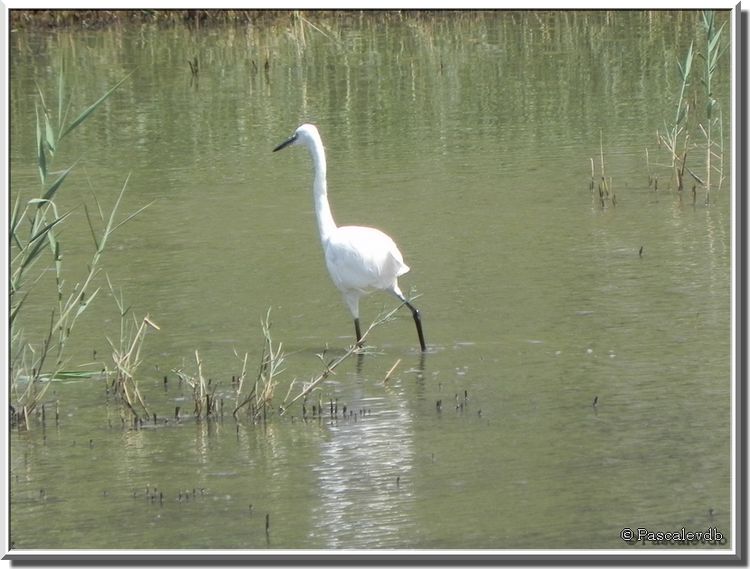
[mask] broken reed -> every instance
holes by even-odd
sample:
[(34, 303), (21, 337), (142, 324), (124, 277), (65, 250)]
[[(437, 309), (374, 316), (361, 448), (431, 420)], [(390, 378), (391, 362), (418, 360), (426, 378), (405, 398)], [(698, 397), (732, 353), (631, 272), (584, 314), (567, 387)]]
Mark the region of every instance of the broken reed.
[[(371, 331), (378, 326), (393, 319), (394, 315), (405, 303), (401, 303), (389, 312), (375, 319), (364, 333), (358, 342), (348, 348), (346, 352), (342, 355), (326, 362), (325, 353), (317, 354), (318, 357), (324, 365), (323, 370), (316, 375), (310, 382), (303, 383), (302, 390), (290, 400), (290, 396), (296, 380), (292, 381), (284, 401), (280, 409), (280, 415), (284, 415), (292, 404), (302, 398), (306, 398), (320, 383), (335, 373), (336, 368), (354, 354), (363, 354), (364, 350), (363, 345), (366, 338)], [(417, 299), (418, 295), (409, 300)], [(395, 365), (389, 374), (395, 369)]]
[(128, 321), (127, 317), (130, 307), (125, 305), (122, 291), (117, 295), (107, 274), (107, 281), (120, 313), (120, 339), (117, 346), (107, 337), (112, 350), (112, 357), (115, 367), (110, 388), (112, 392), (130, 414), (134, 422), (138, 422), (141, 418), (138, 409), (142, 410), (146, 419), (150, 418), (151, 414), (140, 392), (135, 376), (135, 372), (142, 362), (141, 351), (148, 329), (157, 330), (161, 329), (150, 318), (148, 314), (139, 322), (134, 314), (132, 322)]
[[(25, 407), (18, 410), (11, 404), (9, 407), (9, 424), (11, 428), (20, 428), (27, 429), (32, 416), (40, 422), (43, 429), (47, 427), (47, 420), (48, 412), (47, 410), (51, 405), (50, 401), (36, 406), (32, 409)], [(54, 402), (54, 412), (55, 426), (59, 426), (60, 412), (59, 400)]]
[[(614, 208), (617, 202), (613, 186), (612, 177), (607, 178), (605, 171), (605, 165), (603, 147), (603, 134), (600, 128), (600, 151), (599, 155), (600, 161), (600, 172), (599, 176), (596, 175), (594, 157), (590, 158), (591, 170), (590, 192), (594, 193), (595, 188), (598, 188), (598, 202), (602, 210), (605, 209), (608, 200)], [(597, 184), (598, 177), (598, 185)]]
[(271, 322), (270, 318), (271, 308), (269, 308), (264, 319), (261, 319), (261, 325), (264, 338), (258, 372), (253, 387), (245, 397), (240, 398), (246, 372), (247, 354), (243, 362), (243, 370), (237, 383), (236, 398), (236, 404), (233, 413), (235, 417), (242, 408), (246, 408), (247, 412), (254, 421), (262, 420), (266, 422), (268, 413), (271, 407), (274, 393), (277, 383), (276, 376), (283, 371), (285, 357), (281, 343), (274, 345), (271, 333)]
[[(203, 362), (197, 349), (194, 353), (197, 375), (190, 375), (181, 369), (173, 369), (172, 371), (177, 374), (180, 380), (188, 384), (192, 390), (194, 406), (193, 413), (196, 418), (208, 418), (218, 414), (220, 410), (219, 405), (220, 398), (218, 398), (216, 392), (218, 385), (210, 379), (206, 378), (203, 372)], [(179, 420), (179, 406), (175, 411), (175, 418)]]
[[(244, 394), (247, 381), (248, 354), (241, 358), (242, 368), (239, 376), (232, 376), (232, 386), (235, 397), (235, 407), (232, 414), (236, 420), (242, 410), (255, 422), (266, 422), (274, 409), (273, 401), (278, 382), (277, 376), (284, 370), (285, 358), (281, 343), (275, 343), (271, 333), (271, 309), (269, 308), (261, 322), (263, 342), (257, 375), (248, 393)], [(336, 368), (354, 354), (364, 354), (362, 344), (370, 332), (379, 325), (391, 320), (401, 304), (388, 313), (376, 319), (363, 334), (360, 342), (351, 346), (343, 355), (326, 362), (325, 352), (317, 355), (324, 365), (324, 369), (309, 382), (305, 382), (297, 395), (291, 396), (297, 380), (291, 382), (283, 403), (280, 407), (280, 415), (284, 415), (292, 404), (303, 398), (303, 416), (306, 412), (304, 402), (309, 394), (323, 381), (333, 374)], [(197, 418), (204, 417), (208, 418), (217, 414), (217, 384), (206, 378), (203, 372), (203, 363), (197, 351), (195, 355), (197, 374), (193, 376), (180, 369), (173, 369), (180, 379), (193, 389), (194, 414)], [(388, 380), (401, 360), (398, 360), (386, 375), (385, 384)], [(318, 401), (316, 413), (322, 412), (322, 401)], [(333, 414), (337, 407), (331, 399), (330, 407)], [(179, 408), (175, 416), (179, 419)]]
[[(242, 410), (254, 422), (266, 422), (274, 409), (274, 397), (278, 382), (277, 376), (284, 370), (285, 358), (281, 343), (274, 342), (271, 332), (271, 309), (269, 308), (261, 322), (263, 341), (257, 375), (249, 391), (244, 393), (248, 382), (247, 375), (248, 353), (241, 358), (242, 366), (240, 374), (232, 377), (232, 387), (235, 399), (235, 405), (232, 415), (236, 420)], [(202, 359), (196, 349), (195, 356), (197, 374), (189, 375), (184, 369), (172, 369), (180, 380), (190, 386), (193, 392), (194, 414), (196, 418), (215, 416), (223, 410), (223, 401), (217, 394), (218, 384), (205, 377)], [(336, 367), (354, 354), (363, 354), (362, 342), (375, 327), (391, 319), (401, 304), (388, 313), (376, 319), (364, 333), (360, 342), (350, 347), (342, 356), (326, 362), (325, 351), (317, 356), (324, 363), (324, 369), (309, 382), (305, 382), (297, 395), (291, 396), (297, 380), (292, 380), (283, 403), (280, 407), (280, 415), (284, 415), (292, 404), (303, 398), (303, 417), (306, 413), (304, 402), (309, 394), (323, 381), (335, 372)], [(320, 399), (317, 406), (313, 406), (315, 416), (322, 413), (323, 403)], [(397, 360), (383, 381), (386, 383), (401, 360)], [(330, 407), (333, 414), (337, 413), (337, 403), (331, 400)], [(179, 419), (179, 407), (175, 411), (175, 418)]]

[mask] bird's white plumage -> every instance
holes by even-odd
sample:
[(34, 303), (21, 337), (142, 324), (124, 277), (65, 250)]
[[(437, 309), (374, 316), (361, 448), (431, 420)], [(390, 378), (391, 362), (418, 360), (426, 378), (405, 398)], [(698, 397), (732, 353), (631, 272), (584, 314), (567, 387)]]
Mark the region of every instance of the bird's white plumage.
[(409, 268), (403, 261), (403, 257), (392, 239), (380, 230), (371, 227), (351, 226), (344, 226), (337, 228), (323, 245), (327, 267), (334, 283), (342, 292), (353, 289), (359, 290), (364, 293), (374, 290), (389, 290), (396, 278), (408, 272)]
[(327, 268), (334, 284), (341, 292), (354, 318), (359, 336), (359, 299), (364, 295), (375, 290), (384, 290), (392, 293), (407, 304), (412, 311), (417, 327), (423, 352), (425, 348), (418, 311), (407, 302), (398, 286), (397, 278), (409, 271), (401, 253), (393, 240), (380, 230), (371, 227), (357, 226), (336, 226), (330, 208), (327, 197), (326, 165), (324, 148), (318, 130), (314, 125), (304, 124), (297, 129), (292, 137), (274, 149), (279, 150), (289, 145), (305, 145), (311, 153), (315, 173), (313, 191), (316, 216)]

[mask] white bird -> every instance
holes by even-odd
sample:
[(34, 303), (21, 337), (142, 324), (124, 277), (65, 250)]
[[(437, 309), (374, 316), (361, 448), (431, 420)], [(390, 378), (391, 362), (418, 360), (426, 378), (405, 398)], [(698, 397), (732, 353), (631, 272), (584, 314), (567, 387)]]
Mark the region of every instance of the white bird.
[(397, 279), (410, 270), (397, 246), (389, 236), (376, 228), (360, 226), (337, 226), (333, 218), (327, 196), (326, 165), (324, 148), (317, 128), (310, 124), (304, 124), (297, 128), (292, 136), (274, 148), (274, 152), (293, 145), (305, 145), (310, 152), (314, 169), (313, 195), (318, 227), (327, 267), (333, 283), (341, 292), (354, 320), (357, 343), (362, 339), (359, 318), (359, 301), (362, 296), (377, 289), (392, 293), (410, 309), (417, 329), (421, 350), (425, 352), (426, 348), (422, 327), (420, 312), (405, 298), (398, 285)]

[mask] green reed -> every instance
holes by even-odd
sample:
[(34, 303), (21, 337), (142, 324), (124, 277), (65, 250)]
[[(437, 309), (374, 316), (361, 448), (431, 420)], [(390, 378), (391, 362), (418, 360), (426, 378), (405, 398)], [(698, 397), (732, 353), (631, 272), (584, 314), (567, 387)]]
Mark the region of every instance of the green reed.
[[(714, 11), (704, 11), (702, 20), (705, 37), (705, 51), (701, 55), (704, 62), (702, 83), (706, 100), (705, 126), (702, 122), (699, 127), (705, 140), (705, 154), (706, 158), (704, 187), (706, 188), (706, 202), (708, 203), (712, 186), (712, 175), (715, 171), (719, 178), (716, 187), (720, 189), (724, 179), (723, 162), (723, 118), (721, 108), (713, 93), (713, 79), (717, 69), (719, 59), (726, 49), (726, 45), (722, 41), (723, 23), (717, 30)], [(718, 142), (714, 139), (713, 134), (717, 130), (719, 131)]]
[[(104, 227), (97, 231), (87, 208), (86, 214), (94, 245), (85, 273), (76, 279), (71, 279), (64, 269), (61, 230), (72, 212), (60, 212), (56, 199), (77, 164), (69, 165), (52, 180), (52, 167), (55, 156), (71, 134), (81, 127), (130, 75), (126, 76), (68, 122), (72, 102), (66, 97), (67, 88), (63, 66), (61, 64), (57, 80), (57, 113), (48, 105), (41, 89), (37, 88), (36, 115), (36, 164), (40, 183), (38, 190), (12, 188), (15, 198), (9, 221), (9, 280), (10, 372), (12, 401), (18, 426), (28, 427), (30, 415), (37, 409), (52, 380), (61, 373), (66, 362), (66, 346), (77, 321), (85, 312), (101, 288), (95, 288), (95, 280), (101, 269), (101, 260), (112, 233), (145, 209), (144, 207), (118, 221), (118, 211), (127, 186), (126, 179), (109, 214), (105, 215), (97, 201), (97, 208)], [(49, 325), (43, 337), (35, 341), (27, 337), (22, 327), (24, 310), (32, 302), (49, 306)], [(34, 298), (35, 286), (45, 275), (50, 265), (55, 279), (54, 298)], [(30, 193), (37, 195), (30, 199), (23, 196)]]
[(683, 181), (684, 167), (687, 156), (689, 136), (687, 129), (687, 124), (690, 106), (687, 97), (687, 90), (689, 86), (690, 74), (694, 56), (693, 43), (691, 43), (683, 63), (677, 62), (680, 79), (680, 88), (675, 107), (675, 118), (668, 126), (665, 121), (664, 132), (659, 135), (661, 143), (669, 153), (671, 162), (670, 167), (673, 171), (673, 179), (676, 183), (676, 187), (679, 192), (683, 189)]
[[(714, 12), (709, 10), (701, 12), (702, 42), (699, 52), (694, 50), (695, 42), (691, 42), (684, 59), (677, 62), (680, 84), (679, 92), (675, 104), (675, 119), (670, 123), (664, 125), (664, 131), (659, 133), (659, 142), (669, 153), (674, 186), (679, 193), (686, 187), (686, 174), (706, 190), (705, 204), (709, 203), (712, 189), (720, 189), (724, 181), (724, 147), (723, 114), (720, 104), (714, 96), (713, 85), (720, 57), (726, 52), (727, 44), (721, 39), (725, 23), (717, 28)], [(688, 155), (694, 152), (705, 157), (703, 176), (695, 172), (688, 164)], [(702, 75), (699, 80), (702, 90), (690, 93), (697, 59), (701, 60)], [(705, 100), (705, 112), (700, 114), (699, 96)], [(698, 129), (700, 137), (692, 136), (691, 126)], [(695, 204), (695, 186), (691, 192)], [(692, 109), (690, 103), (692, 99), (696, 108)]]

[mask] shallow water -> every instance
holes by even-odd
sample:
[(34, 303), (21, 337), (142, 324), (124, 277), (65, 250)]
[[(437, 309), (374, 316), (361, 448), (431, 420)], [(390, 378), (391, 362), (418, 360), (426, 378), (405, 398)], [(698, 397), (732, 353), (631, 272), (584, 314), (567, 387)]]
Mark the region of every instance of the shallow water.
[[(671, 95), (678, 88), (674, 63), (698, 33), (698, 16), (682, 12), (497, 13), (425, 18), (365, 16), (289, 28), (200, 30), (127, 27), (104, 31), (14, 32), (11, 37), (11, 192), (37, 195), (34, 119), (35, 82), (54, 96), (59, 56), (64, 56), (75, 108), (83, 108), (129, 71), (136, 72), (54, 158), (57, 169), (81, 159), (60, 197), (61, 208), (74, 210), (61, 238), (72, 284), (90, 255), (91, 241), (82, 206), (94, 192), (106, 210), (130, 173), (123, 212), (156, 202), (117, 232), (104, 260), (106, 272), (140, 319), (146, 312), (162, 329), (148, 335), (138, 381), (157, 420), (134, 430), (100, 380), (57, 381), (49, 391), (45, 423), (38, 417), (29, 432), (10, 432), (11, 540), (16, 548), (320, 549), (339, 548), (592, 549), (630, 547), (618, 537), (623, 527), (665, 530), (718, 528), (730, 543), (730, 357), (731, 199), (727, 183), (708, 205), (669, 190), (669, 171), (659, 168), (660, 190), (649, 187), (645, 148), (654, 162), (667, 160), (654, 135), (673, 114)], [(421, 356), (408, 310), (371, 332), (372, 353), (346, 361), (308, 402), (259, 422), (232, 419), (231, 377), (242, 369), (236, 354), (248, 353), (253, 378), (262, 345), (260, 320), (271, 306), (272, 334), (288, 356), (275, 397), (281, 402), (293, 378), (308, 380), (322, 369), (317, 354), (328, 348), (326, 359), (342, 354), (353, 338), (349, 314), (326, 274), (312, 209), (310, 157), (301, 148), (271, 153), (302, 121), (318, 124), (327, 149), (330, 203), (338, 223), (378, 226), (395, 238), (412, 270), (400, 282), (422, 311), (429, 351)], [(119, 337), (116, 303), (104, 291), (75, 329), (70, 365), (112, 366), (107, 338)], [(172, 370), (195, 372), (195, 349), (226, 403), (221, 419), (192, 420), (192, 394)], [(23, 318), (28, 335), (43, 334), (50, 315), (45, 295), (55, 284), (42, 280)], [(589, 188), (592, 158), (599, 169), (600, 140), (617, 201), (603, 206)], [(382, 293), (361, 302), (364, 323), (396, 305)], [(729, 70), (724, 60), (716, 91), (728, 110)], [(199, 78), (192, 80), (186, 59), (200, 58)]]

